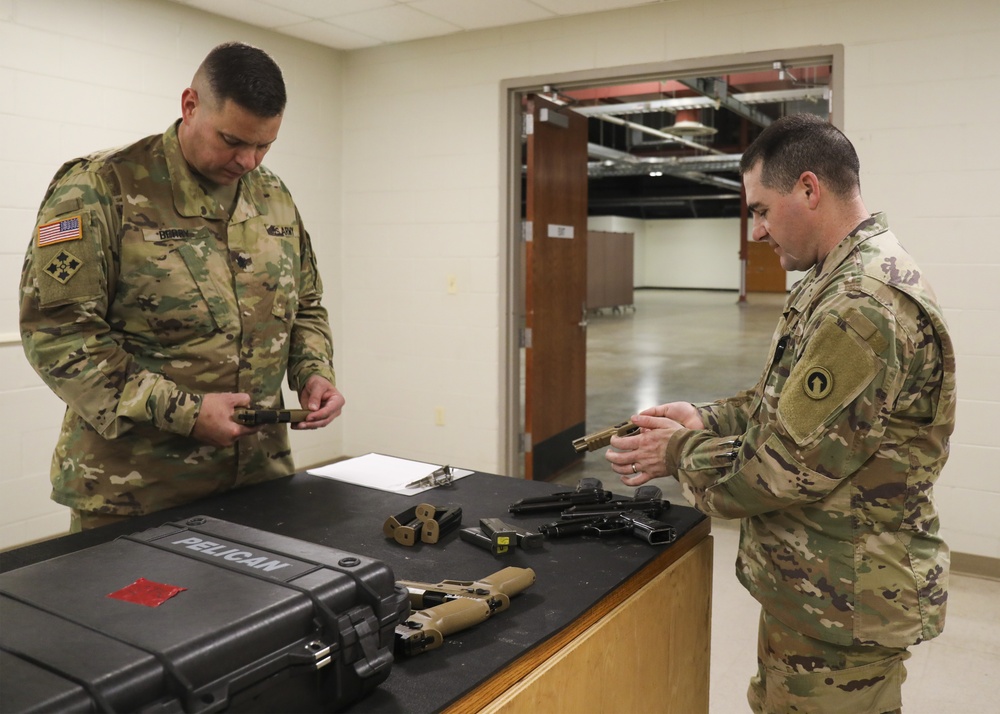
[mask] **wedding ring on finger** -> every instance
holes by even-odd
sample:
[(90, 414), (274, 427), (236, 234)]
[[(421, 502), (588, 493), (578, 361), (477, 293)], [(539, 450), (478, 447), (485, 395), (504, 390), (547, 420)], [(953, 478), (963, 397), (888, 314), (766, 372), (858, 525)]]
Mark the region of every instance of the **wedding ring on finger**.
[(633, 463), (631, 466), (633, 474), (637, 474), (639, 473), (636, 463)]

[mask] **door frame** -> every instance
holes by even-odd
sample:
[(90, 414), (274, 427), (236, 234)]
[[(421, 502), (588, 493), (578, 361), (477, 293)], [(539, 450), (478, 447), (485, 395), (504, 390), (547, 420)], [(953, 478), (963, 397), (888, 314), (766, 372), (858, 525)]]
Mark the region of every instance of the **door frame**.
[(832, 66), (831, 89), (834, 99), (831, 122), (839, 128), (844, 129), (844, 45), (817, 45), (796, 48), (704, 57), (505, 79), (500, 82), (499, 125), (500, 132), (499, 231), (500, 254), (498, 283), (500, 292), (498, 301), (500, 326), (498, 372), (500, 410), (497, 452), (500, 457), (499, 472), (511, 476), (523, 477), (521, 430), (523, 403), (521, 392), (522, 369), (520, 339), (525, 314), (523, 241), (521, 233), (521, 208), (522, 202), (521, 175), (522, 99), (529, 93), (550, 94), (553, 87), (563, 90), (642, 81), (729, 73), (755, 68), (771, 69), (776, 61), (811, 61), (828, 63)]

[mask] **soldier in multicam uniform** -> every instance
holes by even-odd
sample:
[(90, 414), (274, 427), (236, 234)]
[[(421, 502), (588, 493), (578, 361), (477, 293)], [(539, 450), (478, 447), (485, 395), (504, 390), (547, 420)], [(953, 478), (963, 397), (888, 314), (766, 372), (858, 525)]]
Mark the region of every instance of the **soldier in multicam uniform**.
[(715, 517), (742, 519), (736, 577), (762, 605), (758, 646), (758, 671), (747, 695), (754, 712), (881, 713), (900, 709), (908, 646), (939, 635), (945, 622), (949, 552), (941, 537), (931, 489), (946, 460), (955, 411), (955, 354), (941, 310), (920, 270), (890, 232), (884, 214), (869, 215), (860, 196), (858, 157), (842, 132), (816, 116), (796, 115), (772, 123), (742, 156), (741, 169), (754, 222), (753, 238), (770, 242), (785, 269), (809, 271), (791, 292), (773, 339), (769, 364), (755, 388), (728, 399), (699, 406), (676, 402), (649, 409), (632, 418), (642, 428), (639, 435), (613, 438), (607, 457), (626, 485), (639, 485), (654, 477), (675, 476), (687, 497), (700, 511)]
[(236, 487), (288, 475), (294, 471), (286, 426), (245, 427), (232, 420), (235, 407), (281, 408), (284, 375), (310, 416), (298, 428), (326, 427), (341, 411), (345, 400), (334, 385), (331, 336), (313, 249), (291, 195), (278, 177), (260, 165), (280, 128), (287, 93), (279, 67), (264, 51), (240, 43), (226, 43), (208, 54), (181, 98), (182, 118), (163, 132), (128, 146), (69, 161), (57, 172), (42, 203), (22, 273), (20, 322), (25, 355), (44, 381), (67, 405), (51, 469), (52, 499), (73, 509), (73, 529), (85, 528), (170, 507)]

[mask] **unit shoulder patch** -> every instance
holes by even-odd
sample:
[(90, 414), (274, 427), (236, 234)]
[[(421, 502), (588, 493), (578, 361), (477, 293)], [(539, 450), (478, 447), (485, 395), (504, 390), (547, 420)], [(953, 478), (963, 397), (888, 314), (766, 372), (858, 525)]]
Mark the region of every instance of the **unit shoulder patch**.
[(828, 369), (820, 366), (812, 366), (807, 369), (806, 375), (802, 383), (803, 389), (806, 395), (815, 400), (819, 400), (828, 396), (833, 389), (833, 377)]
[[(45, 310), (98, 298), (103, 294), (101, 250), (95, 239), (99, 231), (95, 228), (89, 213), (71, 217), (79, 223), (81, 235), (74, 239), (66, 238), (53, 244), (32, 247), (30, 268), (37, 293), (38, 307)], [(63, 218), (52, 223), (60, 223), (71, 219)]]
[(78, 258), (67, 250), (60, 250), (49, 262), (43, 269), (43, 273), (53, 278), (61, 284), (65, 285), (80, 269), (83, 265), (83, 261)]
[(871, 383), (883, 366), (868, 344), (859, 340), (854, 331), (846, 331), (833, 316), (827, 316), (810, 339), (803, 355), (794, 366), (778, 399), (778, 417), (787, 432), (799, 446), (812, 442), (830, 427), (830, 422), (839, 418), (838, 414), (858, 397)]

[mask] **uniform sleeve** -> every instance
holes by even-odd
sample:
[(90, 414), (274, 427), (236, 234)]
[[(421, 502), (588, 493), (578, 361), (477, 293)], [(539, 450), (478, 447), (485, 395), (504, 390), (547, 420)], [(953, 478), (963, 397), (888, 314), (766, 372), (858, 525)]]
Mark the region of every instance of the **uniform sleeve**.
[(727, 439), (706, 431), (680, 431), (668, 443), (668, 461), (689, 498), (706, 514), (729, 518), (742, 518), (822, 499), (856, 471), (880, 448), (889, 416), (901, 392), (903, 378), (915, 359), (932, 359), (933, 341), (917, 356), (914, 337), (882, 303), (864, 295), (840, 292), (816, 308), (804, 328), (802, 349), (792, 359), (790, 372), (771, 403), (766, 399), (734, 444), (726, 445)]
[(60, 177), (44, 199), (26, 255), (20, 283), (20, 330), (26, 358), (50, 389), (101, 435), (111, 440), (127, 432), (135, 422), (147, 422), (163, 430), (188, 435), (197, 419), (201, 397), (180, 391), (175, 384), (161, 375), (137, 368), (106, 317), (117, 275), (117, 237), (120, 221), (107, 181), (84, 163), (62, 168)]
[(335, 376), (332, 364), (333, 346), (327, 311), (322, 304), (322, 284), (310, 238), (299, 216), (301, 261), (301, 277), (298, 306), (291, 332), (288, 371), (288, 380), (290, 388), (297, 393), (311, 376), (320, 375), (335, 385)]
[(733, 397), (707, 404), (695, 405), (702, 419), (706, 429), (720, 435), (740, 435), (746, 430), (750, 414), (750, 410), (756, 390), (746, 390)]

